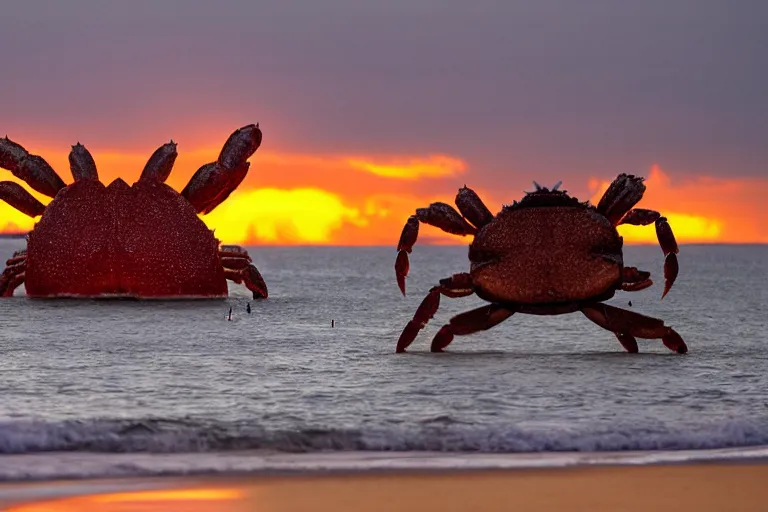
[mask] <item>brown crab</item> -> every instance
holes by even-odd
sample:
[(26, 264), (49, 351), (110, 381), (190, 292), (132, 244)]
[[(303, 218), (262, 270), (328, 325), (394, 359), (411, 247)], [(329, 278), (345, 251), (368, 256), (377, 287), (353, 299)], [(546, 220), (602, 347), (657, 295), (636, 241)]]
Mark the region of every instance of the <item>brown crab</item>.
[(395, 268), (399, 288), (405, 296), (405, 279), (409, 270), (408, 256), (417, 239), (420, 221), (456, 235), (475, 235), (469, 247), (470, 270), (442, 280), (431, 289), (400, 336), (396, 350), (403, 353), (437, 310), (441, 294), (453, 298), (475, 294), (490, 304), (455, 316), (436, 333), (431, 345), (431, 352), (442, 352), (457, 335), (466, 335), (491, 328), (517, 313), (556, 315), (579, 311), (596, 324), (614, 333), (627, 352), (638, 353), (636, 338), (659, 339), (672, 351), (682, 354), (687, 352), (687, 346), (679, 334), (660, 320), (601, 303), (613, 297), (617, 290), (638, 291), (651, 286), (650, 273), (623, 265), (623, 240), (615, 228), (621, 224), (644, 225), (655, 224), (658, 240), (665, 256), (664, 273), (666, 283), (661, 299), (668, 293), (678, 274), (678, 246), (667, 219), (654, 210), (633, 209), (645, 192), (644, 178), (621, 173), (611, 184), (596, 207), (558, 190), (560, 182), (550, 190), (535, 183), (536, 191), (527, 193), (521, 201), (506, 206), (494, 217), (475, 192), (465, 186), (458, 191), (455, 201), (461, 214), (448, 204), (438, 202), (417, 210), (408, 220), (400, 237)]

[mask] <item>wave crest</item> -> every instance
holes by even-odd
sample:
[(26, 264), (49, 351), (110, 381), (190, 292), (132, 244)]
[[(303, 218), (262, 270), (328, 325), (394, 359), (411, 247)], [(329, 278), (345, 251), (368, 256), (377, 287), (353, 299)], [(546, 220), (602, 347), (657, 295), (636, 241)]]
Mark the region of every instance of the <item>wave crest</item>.
[(589, 452), (644, 450), (685, 450), (731, 448), (768, 445), (768, 418), (753, 418), (691, 426), (644, 426), (635, 424), (596, 428), (524, 428), (512, 426), (505, 428), (446, 423), (363, 429), (312, 428), (270, 429), (247, 423), (225, 423), (185, 420), (148, 419), (140, 420), (122, 420), (110, 419), (79, 421), (45, 422), (22, 421), (0, 423), (0, 454), (17, 454), (64, 451), (99, 453), (195, 453), (252, 450), (293, 453), (340, 451), (406, 451), (508, 453), (551, 452), (577, 451)]

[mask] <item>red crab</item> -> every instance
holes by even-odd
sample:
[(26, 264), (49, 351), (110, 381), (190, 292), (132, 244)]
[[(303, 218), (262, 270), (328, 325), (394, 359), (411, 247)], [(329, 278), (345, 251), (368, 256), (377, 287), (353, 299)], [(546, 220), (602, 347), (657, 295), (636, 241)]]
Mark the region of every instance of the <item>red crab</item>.
[(580, 311), (593, 322), (614, 333), (626, 351), (638, 353), (636, 338), (659, 339), (673, 352), (687, 353), (687, 346), (679, 334), (660, 320), (601, 303), (613, 297), (617, 290), (638, 291), (651, 286), (650, 273), (623, 265), (623, 240), (615, 229), (619, 224), (648, 225), (654, 223), (659, 242), (665, 256), (664, 272), (666, 281), (662, 299), (670, 290), (678, 274), (678, 245), (666, 218), (653, 210), (633, 209), (645, 192), (644, 178), (621, 174), (613, 182), (595, 207), (558, 190), (560, 182), (551, 190), (534, 183), (536, 190), (526, 194), (522, 200), (506, 206), (494, 217), (474, 191), (466, 187), (460, 189), (454, 200), (461, 214), (448, 204), (438, 202), (417, 210), (408, 220), (401, 234), (395, 268), (399, 287), (405, 296), (405, 279), (409, 270), (408, 254), (417, 240), (420, 221), (456, 235), (475, 235), (469, 247), (470, 270), (442, 280), (431, 289), (400, 336), (396, 350), (403, 353), (437, 310), (441, 294), (453, 298), (475, 294), (491, 304), (455, 316), (436, 333), (431, 345), (431, 352), (442, 352), (457, 335), (466, 335), (491, 328), (518, 312), (539, 315), (556, 315)]
[(82, 297), (115, 296), (143, 298), (224, 297), (228, 294), (227, 279), (246, 285), (255, 298), (268, 297), (267, 286), (246, 251), (238, 246), (222, 246), (198, 215), (209, 213), (227, 198), (245, 178), (250, 165), (247, 161), (261, 145), (262, 133), (258, 126), (251, 124), (238, 129), (230, 135), (216, 161), (201, 166), (180, 194), (165, 183), (177, 157), (176, 144), (172, 141), (158, 148), (149, 158), (138, 181), (130, 186), (118, 177), (108, 187), (100, 182), (94, 160), (86, 148), (79, 143), (71, 148), (69, 162), (74, 182), (67, 185), (42, 157), (30, 154), (20, 145), (6, 138), (0, 140), (0, 166), (9, 170), (33, 189), (54, 199), (46, 207), (16, 182), (0, 181), (0, 198), (30, 217), (42, 216), (28, 236), (27, 248), (14, 254), (0, 278), (0, 296), (11, 297), (15, 289), (24, 282), (27, 295), (33, 297)]

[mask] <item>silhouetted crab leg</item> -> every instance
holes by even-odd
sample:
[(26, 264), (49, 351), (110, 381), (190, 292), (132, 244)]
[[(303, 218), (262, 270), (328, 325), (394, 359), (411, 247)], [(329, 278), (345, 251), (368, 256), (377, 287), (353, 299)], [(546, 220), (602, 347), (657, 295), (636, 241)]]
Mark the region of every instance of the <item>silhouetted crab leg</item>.
[(672, 230), (665, 217), (661, 217), (655, 221), (657, 237), (660, 245), (665, 255), (664, 273), (665, 279), (665, 288), (661, 298), (663, 299), (670, 290), (676, 280), (679, 270), (677, 256), (679, 249)]
[(73, 146), (68, 157), (71, 173), (75, 181), (90, 180), (94, 180), (98, 181), (98, 174), (95, 162), (91, 154), (80, 142)]
[(175, 163), (177, 156), (177, 144), (172, 141), (163, 145), (156, 149), (147, 161), (138, 181), (143, 182), (153, 181), (152, 182), (164, 183), (169, 176)]
[(21, 262), (26, 260), (27, 253), (26, 249), (22, 249), (15, 252), (11, 258), (6, 261), (6, 265), (9, 266), (14, 265)]
[(402, 332), (397, 344), (396, 353), (402, 353), (411, 344), (416, 337), (419, 331), (425, 327), (427, 323), (434, 315), (439, 307), (441, 294), (451, 298), (465, 297), (473, 294), (472, 279), (468, 273), (460, 273), (441, 280), (439, 285), (432, 287), (417, 309), (412, 320), (407, 324)]
[(265, 281), (255, 266), (251, 264), (251, 259), (247, 252), (239, 246), (229, 245), (222, 247), (219, 254), (226, 278), (238, 284), (243, 283), (253, 294), (254, 299), (268, 297), (268, 290)]
[(223, 258), (224, 257), (228, 257), (241, 258), (246, 259), (249, 263), (253, 261), (252, 260), (247, 251), (240, 246), (236, 245), (221, 245), (219, 252), (219, 256)]
[(195, 173), (181, 193), (193, 206), (198, 213), (205, 214), (209, 213), (225, 200), (240, 184), (244, 179), (248, 172), (250, 165), (247, 161), (260, 146), (262, 139), (262, 133), (257, 124), (252, 124), (243, 127), (232, 133), (225, 143), (217, 161), (203, 165)]
[(621, 219), (617, 225), (626, 224), (642, 226), (651, 224), (657, 221), (661, 216), (659, 212), (653, 210), (643, 209), (632, 209)]
[(656, 232), (659, 243), (664, 253), (665, 257), (664, 273), (665, 277), (665, 288), (661, 298), (663, 299), (670, 290), (676, 280), (679, 270), (677, 255), (679, 252), (679, 248), (667, 218), (661, 216), (659, 212), (653, 210), (643, 209), (632, 209), (622, 218), (619, 224), (626, 224), (642, 226), (655, 223)]
[(0, 139), (0, 167), (9, 170), (13, 175), (27, 183), (34, 190), (49, 197), (55, 197), (58, 191), (66, 186), (60, 177), (42, 157), (28, 153), (25, 148), (5, 137)]
[(0, 183), (0, 199), (6, 202), (16, 209), (31, 217), (36, 217), (43, 214), (46, 207), (35, 198), (20, 185), (14, 182), (4, 181)]
[(415, 214), (410, 217), (403, 228), (397, 249), (398, 253), (395, 265), (397, 283), (403, 295), (405, 295), (405, 279), (409, 271), (409, 261), (408, 256), (417, 240), (420, 222), (437, 227), (448, 233), (463, 236), (476, 234), (477, 229), (470, 224), (450, 205), (440, 202), (435, 202), (424, 208), (417, 209)]
[(653, 285), (653, 282), (650, 278), (650, 272), (645, 271), (641, 271), (634, 267), (623, 267), (621, 289), (625, 291), (640, 291)]
[(597, 210), (608, 218), (614, 226), (618, 224), (629, 210), (641, 200), (646, 188), (644, 184), (644, 178), (622, 173), (613, 181), (602, 197), (597, 206)]
[(226, 278), (238, 284), (243, 283), (253, 294), (253, 299), (264, 298), (268, 298), (268, 289), (259, 271), (252, 264), (248, 264), (245, 268), (238, 270), (225, 269), (224, 272)]
[(494, 327), (514, 314), (515, 310), (496, 304), (491, 304), (454, 316), (450, 321), (439, 330), (433, 339), (431, 346), (431, 352), (442, 352), (452, 341), (455, 335), (467, 335)]
[(582, 305), (581, 310), (585, 316), (598, 325), (616, 334), (624, 347), (629, 351), (635, 338), (654, 339), (661, 339), (665, 346), (671, 350), (681, 354), (687, 353), (687, 347), (681, 336), (661, 320), (600, 303)]
[(494, 219), (493, 215), (474, 191), (465, 186), (459, 190), (455, 199), (456, 204), (463, 217), (478, 229), (482, 228)]
[[(23, 283), (25, 278), (26, 264), (26, 255), (20, 261), (8, 265), (0, 276), (0, 297), (11, 297), (17, 287)], [(18, 252), (8, 261), (16, 260), (20, 252)]]

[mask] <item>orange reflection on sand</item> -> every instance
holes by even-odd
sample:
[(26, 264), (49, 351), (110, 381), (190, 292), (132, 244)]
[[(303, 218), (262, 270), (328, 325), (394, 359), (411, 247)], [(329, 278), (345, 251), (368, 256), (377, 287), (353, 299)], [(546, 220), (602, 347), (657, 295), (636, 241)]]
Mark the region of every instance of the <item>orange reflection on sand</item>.
[(245, 492), (240, 489), (210, 488), (159, 490), (90, 495), (15, 506), (5, 509), (10, 512), (117, 512), (141, 510), (146, 511), (167, 511), (171, 510), (200, 511), (216, 510), (218, 505), (234, 502), (243, 498)]

